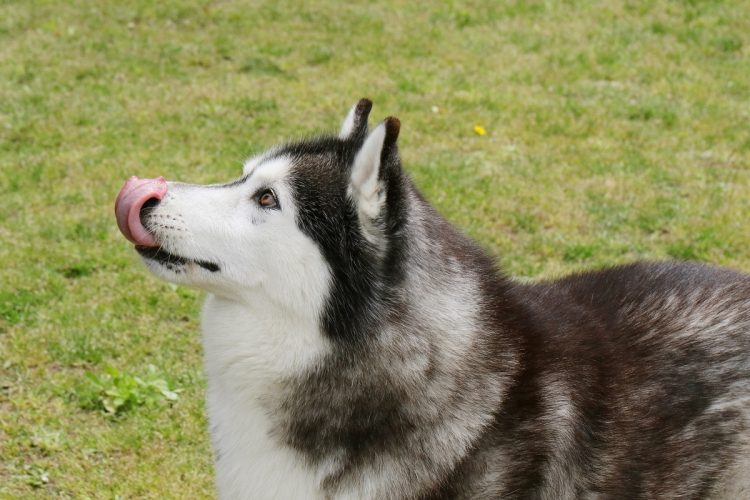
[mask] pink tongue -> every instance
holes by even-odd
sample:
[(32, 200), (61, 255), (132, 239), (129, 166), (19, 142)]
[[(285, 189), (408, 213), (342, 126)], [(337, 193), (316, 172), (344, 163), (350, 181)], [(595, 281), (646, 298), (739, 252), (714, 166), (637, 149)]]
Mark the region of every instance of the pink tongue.
[(118, 194), (115, 204), (115, 213), (119, 229), (128, 240), (137, 245), (152, 247), (159, 246), (153, 235), (147, 231), (140, 222), (140, 212), (144, 204), (151, 199), (161, 200), (167, 191), (167, 184), (163, 176), (155, 179), (139, 179), (134, 176), (128, 179)]

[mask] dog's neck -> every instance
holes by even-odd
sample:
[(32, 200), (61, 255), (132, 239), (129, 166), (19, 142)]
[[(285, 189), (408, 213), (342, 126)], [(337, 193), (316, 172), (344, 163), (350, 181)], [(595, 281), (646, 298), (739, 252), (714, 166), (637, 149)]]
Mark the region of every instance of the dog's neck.
[(273, 433), (277, 418), (274, 414), (285, 377), (313, 364), (329, 350), (326, 341), (319, 333), (316, 325), (279, 310), (274, 304), (259, 297), (252, 301), (235, 301), (209, 294), (204, 305), (202, 321), (205, 369), (207, 377), (207, 403), (212, 442), (216, 455), (216, 475), (220, 498), (318, 498), (320, 479), (315, 470), (307, 465), (301, 454), (285, 445)]
[[(223, 488), (271, 488), (255, 496), (314, 498), (318, 496), (364, 498), (402, 492), (406, 497), (425, 490), (441, 480), (476, 441), (499, 405), (514, 370), (512, 349), (501, 350), (489, 366), (476, 347), (487, 343), (488, 329), (480, 315), (478, 274), (487, 270), (460, 267), (458, 259), (452, 259), (439, 238), (423, 238), (425, 248), (412, 247), (409, 268), (397, 300), (381, 313), (381, 326), (368, 341), (343, 349), (323, 333), (318, 322), (300, 318), (267, 301), (236, 302), (212, 296), (207, 299), (203, 317), (209, 412), (217, 458), (217, 475)], [(424, 449), (422, 464), (402, 450)], [(280, 471), (287, 471), (289, 477), (268, 480)], [(470, 373), (461, 367), (476, 366)], [(436, 230), (420, 226), (419, 231)]]

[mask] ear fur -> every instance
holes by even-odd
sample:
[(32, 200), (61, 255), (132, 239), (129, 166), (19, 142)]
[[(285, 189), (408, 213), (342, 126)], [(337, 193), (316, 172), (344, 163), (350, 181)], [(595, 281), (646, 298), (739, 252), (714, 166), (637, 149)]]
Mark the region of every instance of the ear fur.
[(390, 156), (394, 149), (400, 129), (400, 121), (393, 117), (388, 117), (368, 136), (356, 156), (353, 165), (350, 180), (350, 194), (358, 207), (361, 218), (373, 220), (379, 216), (386, 198), (386, 183), (388, 175), (388, 169), (391, 165)]
[(367, 133), (367, 120), (372, 107), (372, 102), (366, 98), (362, 98), (350, 109), (343, 123), (339, 133), (339, 138), (344, 140), (356, 138), (364, 138)]

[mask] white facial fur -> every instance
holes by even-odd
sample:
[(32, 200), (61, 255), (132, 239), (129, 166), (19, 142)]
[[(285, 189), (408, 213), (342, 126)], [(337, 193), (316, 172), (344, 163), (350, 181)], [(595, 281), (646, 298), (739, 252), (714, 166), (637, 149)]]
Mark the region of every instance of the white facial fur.
[[(297, 227), (296, 208), (288, 182), (290, 159), (266, 154), (245, 163), (245, 181), (224, 185), (206, 186), (170, 183), (167, 195), (151, 214), (152, 220), (164, 222), (153, 226), (157, 239), (166, 251), (187, 258), (217, 263), (220, 269), (213, 273), (193, 263), (171, 269), (146, 258), (147, 267), (165, 280), (200, 287), (210, 292), (203, 311), (203, 337), (205, 364), (208, 381), (208, 407), (212, 441), (218, 458), (216, 466), (218, 492), (221, 498), (315, 498), (320, 480), (296, 452), (278, 443), (270, 433), (273, 424), (268, 415), (267, 400), (276, 394), (278, 381), (308, 368), (329, 351), (329, 344), (320, 331), (318, 321), (328, 293), (330, 270), (316, 244)], [(263, 209), (254, 196), (262, 188), (271, 188), (277, 196), (280, 209)]]
[[(295, 220), (296, 208), (287, 180), (291, 163), (286, 157), (262, 158), (247, 162), (248, 179), (233, 184), (204, 186), (169, 182), (167, 194), (151, 215), (154, 221), (171, 221), (154, 228), (157, 239), (166, 251), (183, 257), (216, 263), (221, 270), (212, 273), (192, 263), (182, 267), (179, 274), (154, 261), (146, 260), (148, 267), (163, 279), (202, 288), (219, 296), (242, 302), (263, 300), (283, 308), (290, 314), (309, 319), (317, 319), (328, 291), (329, 268), (315, 243), (299, 230)], [(253, 196), (262, 188), (271, 188), (276, 195), (280, 206), (279, 210), (261, 208)]]

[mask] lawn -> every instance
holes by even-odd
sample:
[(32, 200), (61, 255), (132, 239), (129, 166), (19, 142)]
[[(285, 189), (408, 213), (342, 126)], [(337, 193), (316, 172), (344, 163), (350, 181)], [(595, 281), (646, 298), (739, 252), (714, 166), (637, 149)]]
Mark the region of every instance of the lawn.
[(133, 498), (199, 498), (212, 496), (212, 458), (206, 427), (198, 316), (202, 294), (166, 284), (149, 276), (115, 226), (113, 198), (128, 175), (157, 176), (199, 183), (224, 182), (240, 174), (242, 159), (282, 140), (336, 129), (350, 105), (364, 95), (374, 100), (373, 119), (393, 114), (402, 120), (400, 144), (404, 166), (439, 209), (492, 252), (506, 272), (521, 279), (557, 276), (565, 272), (641, 259), (694, 259), (750, 271), (750, 4), (745, 1), (484, 1), (448, 2), (222, 1), (0, 0), (0, 497)]

